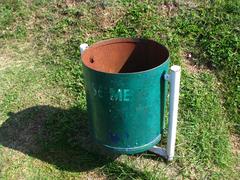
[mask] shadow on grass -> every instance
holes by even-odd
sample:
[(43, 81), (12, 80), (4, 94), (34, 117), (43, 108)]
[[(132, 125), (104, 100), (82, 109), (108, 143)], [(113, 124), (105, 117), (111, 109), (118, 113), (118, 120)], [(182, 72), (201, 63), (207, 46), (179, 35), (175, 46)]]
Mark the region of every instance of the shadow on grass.
[(16, 150), (33, 157), (54, 165), (59, 169), (76, 172), (77, 171), (85, 171), (108, 164), (114, 160), (117, 156), (104, 151), (98, 145), (94, 144), (90, 137), (87, 126), (87, 118), (86, 111), (78, 108), (74, 108), (66, 110), (49, 106), (35, 106), (16, 113), (9, 113), (9, 118), (4, 122), (0, 128), (0, 144), (6, 147)]
[(72, 108), (67, 110), (49, 106), (35, 106), (16, 113), (9, 113), (9, 118), (0, 127), (0, 144), (4, 146), (21, 152), (35, 158), (39, 159), (55, 166), (59, 169), (71, 172), (78, 172), (87, 171), (99, 167), (100, 172), (110, 179), (148, 179), (153, 176), (151, 173), (137, 169), (119, 161), (114, 161), (118, 156), (107, 151), (96, 144), (94, 144), (90, 137), (88, 129), (86, 111), (78, 108)]

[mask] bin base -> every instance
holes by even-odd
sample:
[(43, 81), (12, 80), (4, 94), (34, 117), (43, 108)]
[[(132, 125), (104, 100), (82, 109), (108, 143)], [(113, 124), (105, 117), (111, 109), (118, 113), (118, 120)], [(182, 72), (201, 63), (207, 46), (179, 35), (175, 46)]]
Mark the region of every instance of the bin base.
[(158, 136), (153, 140), (147, 144), (140, 146), (128, 148), (129, 147), (124, 148), (126, 147), (115, 147), (104, 144), (101, 145), (106, 148), (107, 148), (107, 149), (116, 153), (125, 154), (133, 154), (140, 153), (146, 151), (150, 149), (154, 146), (160, 141), (161, 137), (161, 135)]

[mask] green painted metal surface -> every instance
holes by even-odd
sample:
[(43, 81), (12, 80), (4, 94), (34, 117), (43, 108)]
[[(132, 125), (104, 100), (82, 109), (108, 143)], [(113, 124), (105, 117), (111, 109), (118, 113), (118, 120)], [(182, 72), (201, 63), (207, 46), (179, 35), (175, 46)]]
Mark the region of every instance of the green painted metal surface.
[(116, 152), (127, 154), (132, 154), (142, 152), (147, 150), (159, 142), (162, 134), (164, 118), (164, 112), (168, 85), (166, 80), (164, 80), (164, 75), (168, 72), (169, 66), (169, 58), (165, 62), (155, 68), (139, 72), (129, 73), (110, 73), (100, 72), (88, 67), (83, 62), (83, 70), (87, 100), (87, 104), (90, 127), (94, 139), (105, 147)]

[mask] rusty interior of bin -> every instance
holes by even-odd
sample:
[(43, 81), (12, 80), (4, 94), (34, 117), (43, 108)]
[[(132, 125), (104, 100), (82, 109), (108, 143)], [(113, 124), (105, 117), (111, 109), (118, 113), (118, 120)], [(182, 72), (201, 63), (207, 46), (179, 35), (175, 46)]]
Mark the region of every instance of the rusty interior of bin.
[(97, 71), (105, 72), (110, 73), (125, 73), (138, 72), (148, 70), (158, 66), (165, 62), (168, 58), (169, 54), (167, 49), (163, 46), (151, 40), (135, 39), (111, 39), (109, 40), (101, 41), (90, 46), (82, 55), (82, 60), (85, 66), (86, 66)]

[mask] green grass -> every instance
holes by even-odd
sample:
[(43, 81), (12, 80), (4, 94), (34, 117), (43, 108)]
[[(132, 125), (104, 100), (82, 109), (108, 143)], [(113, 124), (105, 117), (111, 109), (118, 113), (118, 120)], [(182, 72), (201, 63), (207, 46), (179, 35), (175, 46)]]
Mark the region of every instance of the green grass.
[[(199, 6), (197, 11), (186, 11), (182, 13), (180, 17), (176, 17), (176, 22), (175, 27), (178, 33), (179, 34), (184, 37), (184, 45), (192, 47), (191, 51), (196, 59), (196, 64), (201, 64), (213, 69), (218, 78), (223, 82), (224, 96), (224, 104), (227, 109), (228, 107), (228, 113), (229, 119), (233, 119), (236, 124), (235, 128), (239, 131), (239, 126), (240, 92), (239, 86), (240, 82), (240, 74), (239, 70), (240, 64), (240, 58), (239, 53), (240, 41), (239, 37), (240, 33), (239, 25), (240, 7), (240, 2), (236, 0), (230, 1), (220, 1), (215, 4), (211, 4)], [(188, 39), (192, 39), (194, 41), (188, 41)]]
[[(86, 1), (68, 1), (40, 0), (31, 2), (23, 0), (8, 0), (0, 3), (0, 137), (0, 178), (7, 179), (85, 179), (89, 178), (128, 179), (171, 179), (175, 178), (206, 179), (238, 179), (239, 155), (233, 153), (233, 145), (230, 140), (232, 136), (239, 132), (239, 106), (240, 102), (239, 93), (239, 49), (239, 4), (238, 0), (210, 2), (193, 1), (181, 2), (156, 0), (150, 3), (146, 1), (99, 1), (94, 2)], [(98, 154), (98, 147), (92, 147), (87, 129), (86, 105), (82, 72), (81, 68), (79, 46), (83, 42), (92, 43), (112, 37), (140, 37), (153, 39), (167, 46), (170, 50), (172, 63), (181, 65), (183, 69), (182, 74), (179, 119), (175, 162), (167, 163), (160, 158), (148, 152), (132, 156), (107, 156), (102, 153)], [(192, 58), (186, 57), (190, 53)], [(164, 137), (162, 144), (166, 141)]]

